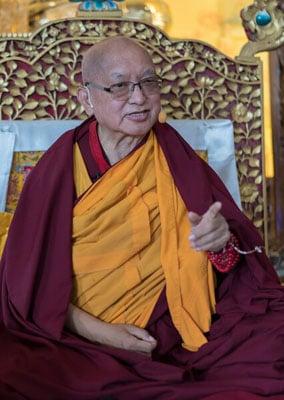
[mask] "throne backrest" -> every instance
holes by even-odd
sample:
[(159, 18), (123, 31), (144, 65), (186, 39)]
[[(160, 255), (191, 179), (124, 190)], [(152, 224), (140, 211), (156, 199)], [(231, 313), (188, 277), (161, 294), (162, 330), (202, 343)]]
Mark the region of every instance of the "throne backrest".
[(34, 33), (20, 36), (7, 36), (0, 38), (0, 118), (20, 120), (53, 119), (84, 119), (86, 115), (76, 99), (77, 88), (81, 83), (80, 71), (82, 55), (91, 45), (104, 38), (116, 35), (124, 35), (135, 39), (149, 51), (156, 66), (157, 72), (163, 81), (162, 92), (162, 105), (168, 116), (173, 119), (230, 119), (234, 126), (235, 150), (242, 205), (243, 210), (261, 232), (265, 234), (265, 197), (263, 173), (262, 114), (262, 74), (260, 62), (243, 62), (231, 59), (206, 43), (193, 40), (183, 40), (173, 41), (155, 27), (140, 22), (118, 19), (75, 18), (47, 24)]

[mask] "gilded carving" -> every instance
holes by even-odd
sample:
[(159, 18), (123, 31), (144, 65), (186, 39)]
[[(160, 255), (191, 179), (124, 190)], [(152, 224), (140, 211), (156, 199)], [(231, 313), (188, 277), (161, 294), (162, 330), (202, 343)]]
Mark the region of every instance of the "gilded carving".
[(234, 121), (237, 164), (241, 189), (242, 203), (245, 212), (254, 222), (257, 227), (264, 232), (264, 208), (262, 156), (262, 123), (261, 70), (258, 62), (249, 63), (232, 60), (208, 45), (197, 41), (172, 41), (161, 32), (152, 26), (139, 22), (123, 20), (99, 20), (87, 18), (60, 21), (49, 24), (28, 37), (0, 37), (0, 48), (4, 49), (0, 56), (0, 115), (2, 119), (34, 119), (38, 118), (59, 119), (74, 119), (86, 117), (76, 99), (76, 90), (81, 83), (80, 68), (82, 53), (93, 43), (105, 37), (122, 34), (134, 38), (144, 45), (152, 55), (158, 74), (163, 79), (162, 94), (162, 105), (170, 118), (188, 118), (195, 119), (228, 118)]
[(284, 15), (280, 0), (256, 0), (253, 5), (246, 7), (242, 10), (241, 15), (244, 27), (250, 42), (245, 45), (242, 49), (239, 58), (243, 60), (253, 58), (255, 54), (265, 51), (275, 49), (284, 44)]

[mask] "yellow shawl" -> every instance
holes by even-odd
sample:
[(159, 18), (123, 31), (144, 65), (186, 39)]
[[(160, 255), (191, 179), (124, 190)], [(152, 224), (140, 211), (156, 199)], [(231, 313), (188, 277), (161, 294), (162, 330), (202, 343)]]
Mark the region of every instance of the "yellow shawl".
[(194, 352), (207, 341), (204, 335), (210, 328), (211, 318), (215, 306), (214, 287), (214, 274), (206, 253), (194, 251), (189, 245), (190, 225), (186, 208), (175, 186), (164, 155), (157, 142), (155, 135), (151, 133), (146, 143), (107, 171), (100, 180), (92, 185), (77, 144), (74, 149), (74, 172), (77, 195), (84, 194), (74, 208), (73, 225), (73, 238), (74, 304), (102, 320), (112, 323), (127, 323), (145, 327), (162, 290), (166, 285), (166, 295), (171, 316), (174, 324), (181, 335), (184, 347)]

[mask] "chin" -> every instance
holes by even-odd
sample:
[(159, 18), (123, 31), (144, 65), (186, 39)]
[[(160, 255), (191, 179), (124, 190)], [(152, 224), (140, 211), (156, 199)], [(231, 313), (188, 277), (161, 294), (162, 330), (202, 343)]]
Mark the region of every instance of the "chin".
[(137, 122), (129, 124), (132, 126), (128, 126), (124, 131), (127, 135), (132, 136), (143, 136), (147, 134), (153, 127), (155, 123), (155, 121), (153, 122), (146, 121), (142, 123), (137, 123)]

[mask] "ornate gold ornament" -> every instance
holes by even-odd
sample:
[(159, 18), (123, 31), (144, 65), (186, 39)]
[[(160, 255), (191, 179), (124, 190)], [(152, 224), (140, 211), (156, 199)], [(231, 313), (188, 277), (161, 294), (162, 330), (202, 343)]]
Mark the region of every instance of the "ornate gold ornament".
[(77, 12), (77, 16), (88, 17), (122, 17), (122, 10), (118, 7), (117, 3), (125, 0), (68, 0), (71, 2), (76, 3), (80, 3)]
[[(164, 0), (127, 0), (121, 3), (120, 7), (123, 13), (124, 17), (131, 19), (139, 20), (142, 22), (150, 23), (164, 30), (169, 27), (171, 20), (169, 7)], [(66, 0), (55, 0), (51, 2), (47, 2), (43, 0), (28, 0), (29, 4), (30, 24), (33, 30), (36, 26), (37, 27), (53, 20), (57, 20), (63, 18), (71, 18), (75, 17), (78, 11), (78, 2), (73, 2)], [(100, 13), (96, 12), (96, 17), (108, 17), (121, 16), (121, 11), (116, 11), (117, 15), (105, 10), (100, 10)], [(82, 11), (81, 16), (95, 17), (93, 11)]]
[(284, 44), (284, 16), (282, 0), (255, 0), (254, 4), (243, 9), (241, 15), (244, 27), (249, 40), (251, 40), (242, 48), (239, 59), (244, 60), (250, 60), (257, 53), (278, 48), (279, 47)]

